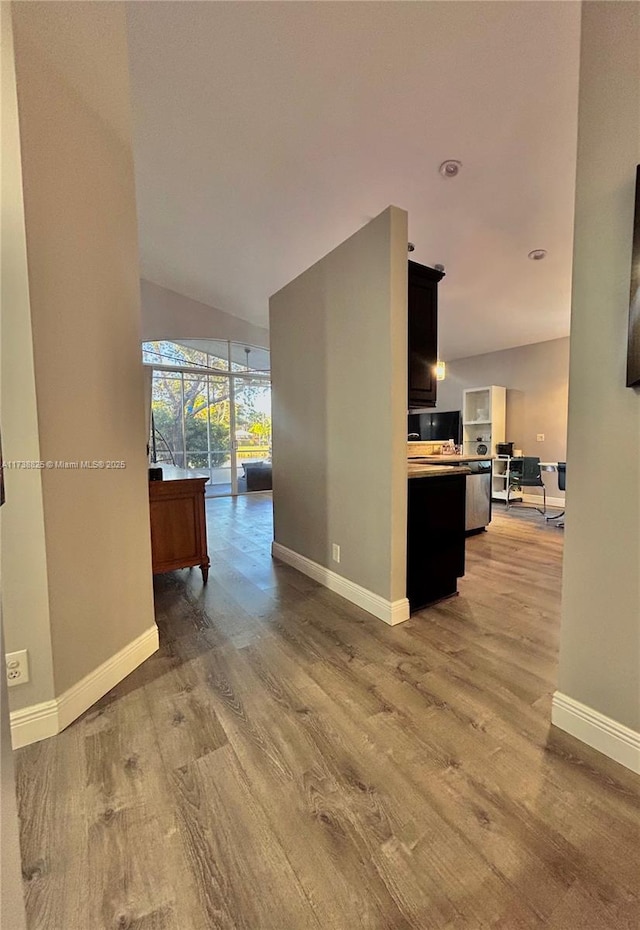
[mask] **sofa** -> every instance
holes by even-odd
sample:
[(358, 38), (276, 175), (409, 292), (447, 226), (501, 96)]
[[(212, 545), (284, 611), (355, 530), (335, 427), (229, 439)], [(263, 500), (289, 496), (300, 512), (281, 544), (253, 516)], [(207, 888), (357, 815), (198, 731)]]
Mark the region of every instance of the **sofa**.
[(255, 462), (243, 463), (244, 475), (246, 479), (246, 487), (247, 491), (272, 490), (272, 466), (270, 462), (261, 461)]

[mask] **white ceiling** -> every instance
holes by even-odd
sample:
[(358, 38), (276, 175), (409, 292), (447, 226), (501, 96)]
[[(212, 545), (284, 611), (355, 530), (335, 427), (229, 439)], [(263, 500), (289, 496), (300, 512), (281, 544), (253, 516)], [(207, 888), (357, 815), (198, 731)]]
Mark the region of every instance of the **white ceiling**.
[[(444, 263), (447, 274), (440, 287), (440, 354), (445, 360), (559, 337), (568, 334), (576, 140), (580, 8), (576, 2), (314, 2), (139, 2), (128, 5), (142, 277), (261, 325), (267, 325), (269, 296), (392, 203), (409, 211), (409, 237), (417, 247), (411, 258), (426, 264)], [(459, 159), (464, 166), (457, 179), (442, 179), (437, 168), (446, 157)], [(549, 250), (545, 261), (531, 262), (526, 254), (537, 247)]]

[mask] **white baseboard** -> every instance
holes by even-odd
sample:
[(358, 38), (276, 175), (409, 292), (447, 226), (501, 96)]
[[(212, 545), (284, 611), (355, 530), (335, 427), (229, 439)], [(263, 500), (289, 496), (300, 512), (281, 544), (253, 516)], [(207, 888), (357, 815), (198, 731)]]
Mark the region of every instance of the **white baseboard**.
[(84, 678), (61, 695), (58, 699), (59, 729), (62, 730), (77, 718), (134, 670), (157, 650), (159, 645), (157, 625), (154, 625)]
[(121, 681), (158, 649), (158, 630), (155, 624), (108, 660), (62, 694), (56, 699), (14, 711), (10, 714), (12, 745), (16, 749), (55, 735), (65, 728)]
[[(542, 494), (536, 494), (526, 493), (522, 495), (524, 503), (531, 504), (538, 506), (542, 506), (543, 502), (543, 498)], [(546, 500), (547, 507), (555, 507), (563, 510), (565, 506), (565, 498), (553, 497), (547, 495)]]
[(626, 726), (556, 690), (552, 702), (552, 723), (556, 726), (636, 773), (640, 774), (640, 734)]
[(56, 699), (45, 702), (28, 706), (10, 713), (10, 719), (12, 746), (14, 750), (55, 735), (61, 730), (58, 724), (58, 703)]
[[(511, 500), (516, 507), (521, 499), (526, 505), (533, 505), (537, 507), (542, 507), (543, 503), (543, 495), (528, 493), (523, 494), (515, 493)], [(558, 508), (562, 511), (565, 507), (565, 498), (553, 497), (547, 495), (546, 502), (548, 507)], [(492, 496), (493, 503), (506, 503), (505, 499), (501, 497)]]
[(274, 541), (272, 545), (272, 556), (291, 566), (311, 578), (390, 625), (396, 625), (409, 619), (410, 612), (408, 598), (403, 598), (392, 602), (345, 578), (337, 573)]

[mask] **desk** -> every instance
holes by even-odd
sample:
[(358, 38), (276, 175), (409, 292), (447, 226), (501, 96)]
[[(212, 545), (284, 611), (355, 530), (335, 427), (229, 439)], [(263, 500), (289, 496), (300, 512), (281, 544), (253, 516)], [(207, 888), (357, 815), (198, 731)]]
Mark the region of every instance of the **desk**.
[(157, 574), (185, 567), (200, 566), (205, 585), (207, 581), (210, 561), (208, 556), (204, 500), (206, 477), (169, 480), (149, 481), (149, 490), (152, 555), (152, 572)]
[(495, 457), (492, 475), (492, 485), (491, 498), (494, 500), (501, 500), (508, 504), (513, 501), (518, 502), (522, 502), (522, 496), (517, 494), (511, 495), (507, 493), (510, 486), (511, 478), (511, 462), (519, 457), (499, 455)]
[[(498, 455), (494, 463), (492, 498), (507, 501), (522, 501), (524, 497), (507, 493), (507, 489), (511, 486), (511, 478), (515, 463), (522, 460), (524, 456), (506, 456)], [(558, 462), (539, 462), (540, 471), (559, 472)], [(554, 520), (564, 516), (564, 510), (560, 513), (549, 517), (545, 516), (546, 520)], [(561, 486), (559, 490), (564, 490)]]

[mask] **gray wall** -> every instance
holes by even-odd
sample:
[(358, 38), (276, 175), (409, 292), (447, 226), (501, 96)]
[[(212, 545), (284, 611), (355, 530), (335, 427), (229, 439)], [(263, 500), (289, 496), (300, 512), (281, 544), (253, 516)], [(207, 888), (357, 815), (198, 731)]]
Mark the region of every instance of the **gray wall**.
[[(2, 567), (6, 645), (11, 651), (52, 640), (54, 694), (59, 695), (154, 626), (151, 568), (139, 294), (139, 277), (124, 4), (36, 3), (12, 4), (24, 211), (22, 234), (28, 260), (28, 286), (21, 280), (20, 300), (2, 320), (2, 419), (14, 425), (20, 420), (22, 397), (34, 395), (37, 408), (24, 427), (5, 432), (5, 459), (30, 459), (37, 444), (41, 461), (124, 460), (126, 468), (115, 470), (45, 470), (39, 473), (44, 522), (29, 524), (30, 543), (46, 553), (36, 562), (12, 558)], [(24, 544), (23, 501), (34, 491), (31, 471), (9, 470), (2, 528), (3, 545), (8, 555)], [(48, 618), (19, 599), (46, 568), (48, 594), (35, 605), (49, 611)], [(11, 690), (13, 709), (34, 703), (30, 685)], [(34, 668), (33, 687), (41, 687), (46, 676)], [(9, 228), (19, 238), (18, 221)]]
[[(270, 298), (270, 323), (273, 390), (273, 436), (275, 541), (391, 601), (406, 597), (406, 452), (407, 213), (392, 206)], [(341, 545), (341, 564), (331, 561), (331, 543)]]
[[(26, 922), (22, 887), (21, 858), (18, 822), (16, 806), (16, 793), (13, 754), (11, 744), (7, 687), (3, 660), (0, 678), (0, 877), (0, 927), (9, 930), (26, 930)], [(1, 615), (0, 618), (0, 656), (4, 656), (5, 650)]]
[[(10, 3), (2, 3), (2, 174), (2, 182), (0, 309), (0, 406), (4, 459), (41, 460), (30, 310), (18, 116)], [(26, 648), (29, 653), (31, 681), (12, 691), (13, 706), (27, 706), (51, 700), (54, 695), (53, 668), (45, 542), (42, 473), (36, 470), (4, 470), (7, 497), (0, 533), (4, 573), (2, 600), (10, 650)]]
[[(514, 442), (515, 448), (522, 449), (525, 454), (538, 456), (541, 461), (566, 461), (569, 359), (569, 337), (447, 362), (445, 381), (439, 383), (437, 410), (462, 409), (462, 393), (464, 389), (494, 384), (507, 387), (506, 440)], [(563, 497), (563, 492), (558, 491), (556, 472), (543, 472), (549, 495)], [(537, 443), (535, 436), (541, 432), (546, 440)], [(596, 440), (595, 431), (592, 425), (592, 439)]]
[(635, 176), (640, 157), (640, 5), (636, 3), (587, 2), (583, 4), (570, 370), (568, 464), (568, 520), (566, 534), (559, 684), (559, 691), (638, 731), (640, 726), (640, 392), (626, 388), (626, 352)]
[[(2, 283), (0, 320), (8, 302), (20, 305), (24, 299), (24, 288), (26, 284), (26, 271), (23, 216), (20, 192), (21, 186), (11, 11), (9, 3), (1, 3), (0, 8), (2, 88), (1, 110), (2, 124)], [(21, 860), (16, 802), (14, 765), (10, 731), (8, 692), (4, 668), (5, 647), (1, 604), (0, 607), (0, 916), (0, 927), (15, 930), (27, 930), (22, 889)], [(48, 690), (43, 688), (43, 697), (50, 696), (52, 690), (51, 647), (48, 640), (44, 666), (49, 675)], [(0, 545), (0, 600), (2, 596), (2, 549)], [(29, 407), (32, 415), (35, 408), (35, 397), (30, 397)], [(42, 526), (42, 501), (39, 497), (40, 526)], [(2, 532), (2, 515), (0, 511), (0, 539)], [(2, 356), (0, 352), (0, 370), (2, 367)]]
[(256, 346), (269, 347), (269, 332), (266, 328), (256, 325), (225, 312), (182, 295), (142, 278), (141, 283), (142, 334), (143, 341), (195, 339), (222, 339)]

